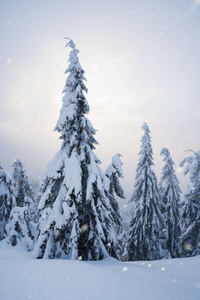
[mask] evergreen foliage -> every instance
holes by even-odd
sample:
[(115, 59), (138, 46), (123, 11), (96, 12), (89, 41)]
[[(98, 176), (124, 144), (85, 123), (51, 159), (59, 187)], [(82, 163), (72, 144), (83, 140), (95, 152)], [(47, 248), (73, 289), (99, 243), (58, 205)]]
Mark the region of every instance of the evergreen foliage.
[(160, 183), (160, 187), (162, 203), (162, 208), (161, 210), (164, 215), (166, 223), (166, 231), (167, 235), (166, 240), (166, 248), (169, 252), (171, 257), (175, 258), (180, 256), (179, 243), (179, 239), (181, 231), (180, 216), (180, 198), (181, 190), (179, 186), (179, 182), (177, 177), (175, 173), (174, 166), (175, 165), (172, 159), (169, 151), (167, 148), (163, 148), (160, 154), (164, 157), (163, 161), (165, 162), (162, 172)]
[(21, 244), (21, 246), (30, 251), (32, 246), (32, 241), (33, 235), (32, 237), (31, 229), (33, 231), (34, 226), (33, 221), (35, 216), (37, 212), (33, 208), (34, 198), (33, 191), (27, 177), (26, 172), (20, 161), (16, 159), (13, 165), (12, 183), (13, 192), (15, 201), (14, 201), (12, 209), (9, 218), (5, 227), (6, 236), (6, 242), (12, 246), (16, 246), (17, 244)]
[(13, 246), (17, 246), (15, 245), (20, 244), (27, 250), (31, 250), (32, 248), (32, 240), (30, 237), (31, 235), (29, 230), (28, 221), (27, 221), (29, 216), (28, 209), (27, 207), (20, 207), (16, 206), (12, 208), (8, 222), (6, 225), (6, 241), (7, 243), (12, 245)]
[(124, 234), (122, 218), (120, 208), (117, 200), (116, 197), (117, 196), (122, 199), (125, 199), (125, 195), (122, 187), (119, 181), (119, 178), (123, 178), (122, 164), (120, 157), (123, 155), (119, 154), (115, 154), (112, 159), (112, 162), (106, 170), (105, 174), (109, 179), (110, 183), (109, 188), (109, 198), (113, 213), (113, 218), (115, 222), (115, 234), (117, 238), (117, 244), (119, 249), (119, 253), (123, 253), (124, 244), (123, 243), (124, 238)]
[(191, 184), (188, 188), (184, 197), (183, 209), (182, 214), (182, 225), (183, 229), (180, 241), (183, 250), (182, 255), (185, 256), (191, 256), (200, 255), (200, 151), (196, 152), (189, 150), (189, 151), (193, 152), (193, 156), (190, 156), (184, 159), (180, 164), (182, 168), (186, 163), (187, 165), (185, 169), (184, 174), (185, 176), (188, 172), (190, 175), (190, 180)]
[(34, 195), (33, 189), (31, 184), (26, 173), (26, 171), (24, 167), (19, 159), (16, 159), (13, 164), (13, 171), (12, 175), (13, 187), (14, 195), (16, 200), (16, 204), (18, 207), (22, 207), (27, 206), (29, 209), (30, 213), (33, 219), (33, 215), (37, 214), (37, 210), (35, 206)]
[(64, 257), (73, 259), (94, 260), (98, 260), (105, 257), (109, 254), (114, 257), (118, 256), (114, 229), (113, 210), (110, 204), (109, 197), (109, 181), (99, 166), (100, 161), (93, 152), (97, 143), (94, 137), (96, 131), (89, 120), (85, 116), (89, 111), (89, 106), (85, 96), (87, 89), (84, 83), (85, 80), (84, 73), (77, 56), (79, 52), (71, 39), (66, 46), (71, 47), (69, 65), (65, 73), (68, 74), (64, 90), (63, 104), (55, 130), (61, 133), (62, 145), (60, 150), (47, 167), (40, 189), (40, 199), (39, 208), (40, 216), (38, 229), (39, 233), (33, 252), (35, 257), (40, 258), (49, 258)]
[(23, 214), (25, 218), (25, 223), (26, 223), (28, 227), (27, 229), (29, 233), (29, 237), (32, 238), (35, 236), (37, 217), (38, 219), (38, 211), (37, 207), (38, 205), (37, 198), (35, 197), (33, 189), (31, 184), (26, 173), (26, 171), (22, 163), (19, 159), (16, 159), (13, 164), (13, 169), (12, 178), (14, 194), (16, 201), (16, 205), (18, 208), (18, 212), (19, 210), (20, 212), (19, 207), (23, 207), (27, 209), (27, 213), (22, 213), (21, 216), (21, 220)]
[(6, 233), (5, 228), (10, 216), (10, 213), (14, 204), (15, 199), (14, 198), (12, 185), (12, 181), (10, 176), (5, 170), (4, 171), (0, 165), (0, 240), (4, 239), (6, 237)]
[(162, 247), (161, 238), (163, 235), (163, 231), (166, 227), (164, 218), (161, 213), (160, 209), (161, 205), (159, 189), (158, 188), (156, 175), (152, 169), (153, 163), (153, 151), (151, 145), (150, 131), (148, 126), (145, 122), (142, 126), (144, 133), (141, 142), (141, 149), (139, 153), (140, 157), (136, 171), (136, 175), (134, 189), (132, 196), (129, 202), (134, 202), (134, 205), (131, 211), (130, 218), (131, 216), (130, 223), (129, 238), (127, 244), (127, 248), (129, 260), (154, 260), (162, 258), (164, 254)]
[(120, 154), (115, 154), (112, 159), (112, 162), (106, 170), (105, 175), (109, 178), (110, 182), (110, 189), (109, 187), (110, 194), (114, 195), (115, 194), (122, 199), (125, 199), (125, 195), (122, 187), (119, 181), (119, 178), (123, 178), (123, 174), (122, 167), (123, 163), (121, 161), (120, 157), (122, 157), (122, 155)]

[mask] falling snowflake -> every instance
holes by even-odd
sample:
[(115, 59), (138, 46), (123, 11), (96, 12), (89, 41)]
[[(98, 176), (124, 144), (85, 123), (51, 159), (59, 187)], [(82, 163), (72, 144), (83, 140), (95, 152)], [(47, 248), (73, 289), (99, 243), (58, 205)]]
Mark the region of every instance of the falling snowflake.
[(82, 232), (84, 232), (88, 230), (88, 224), (83, 224), (81, 227)]
[(178, 167), (176, 170), (177, 173), (181, 173), (183, 168), (182, 167)]
[(184, 250), (188, 251), (191, 250), (192, 250), (192, 245), (189, 243), (185, 244), (184, 245)]

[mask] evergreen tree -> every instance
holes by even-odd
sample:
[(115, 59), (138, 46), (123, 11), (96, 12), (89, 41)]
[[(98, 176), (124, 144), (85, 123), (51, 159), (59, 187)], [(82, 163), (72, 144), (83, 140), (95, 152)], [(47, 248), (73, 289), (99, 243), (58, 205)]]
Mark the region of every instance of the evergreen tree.
[(145, 122), (142, 127), (144, 134), (141, 141), (141, 149), (139, 153), (140, 157), (136, 171), (136, 175), (134, 189), (132, 196), (129, 202), (134, 202), (134, 205), (131, 211), (131, 215), (129, 237), (127, 244), (127, 248), (129, 260), (156, 260), (163, 257), (163, 252), (161, 240), (165, 226), (165, 222), (160, 210), (161, 203), (159, 191), (157, 184), (157, 177), (152, 169), (153, 163), (153, 152), (151, 142), (150, 131), (148, 126)]
[(124, 233), (122, 219), (121, 213), (118, 202), (116, 198), (116, 194), (120, 199), (125, 199), (125, 195), (122, 187), (119, 181), (119, 178), (123, 178), (123, 173), (122, 168), (123, 162), (122, 164), (120, 157), (123, 155), (119, 154), (113, 155), (112, 162), (106, 170), (105, 174), (109, 179), (110, 183), (109, 190), (109, 196), (110, 202), (113, 212), (113, 218), (115, 222), (115, 234), (117, 238), (117, 244), (119, 248), (119, 252), (122, 254), (124, 246), (123, 239), (124, 241), (124, 236), (123, 238)]
[(34, 232), (34, 225), (32, 221), (36, 212), (33, 208), (34, 199), (33, 195), (33, 191), (27, 177), (26, 172), (20, 161), (16, 159), (13, 165), (12, 184), (14, 197), (15, 199), (9, 218), (5, 227), (6, 236), (6, 242), (10, 245), (15, 246), (19, 244), (29, 250), (31, 250), (32, 242), (32, 238), (33, 238), (31, 230)]
[(26, 173), (26, 171), (21, 162), (19, 159), (14, 160), (12, 177), (13, 184), (13, 188), (16, 201), (16, 206), (21, 207), (27, 206), (29, 209), (32, 216), (35, 215), (36, 211), (33, 188), (30, 182)]
[[(112, 159), (112, 162), (106, 170), (105, 175), (109, 178), (110, 184), (110, 189), (109, 187), (110, 194), (114, 196), (114, 194), (115, 194), (122, 199), (125, 199), (125, 195), (122, 187), (119, 181), (119, 178), (123, 178), (123, 174), (122, 167), (123, 163), (121, 161), (120, 157), (122, 157), (122, 155), (120, 154), (115, 154)], [(113, 207), (114, 209), (114, 206)]]
[(12, 181), (10, 176), (5, 170), (4, 171), (0, 165), (0, 240), (4, 239), (6, 236), (6, 234), (5, 227), (9, 219), (10, 215), (10, 213), (14, 204), (15, 199), (14, 198), (12, 185)]
[(189, 151), (193, 152), (194, 156), (190, 156), (184, 159), (180, 164), (182, 168), (186, 163), (187, 165), (185, 169), (184, 174), (185, 176), (188, 172), (190, 175), (190, 181), (191, 183), (186, 192), (184, 199), (182, 215), (182, 227), (183, 229), (180, 241), (183, 250), (182, 255), (185, 256), (191, 256), (200, 255), (200, 150), (197, 152), (190, 150)]
[(7, 243), (12, 245), (13, 246), (17, 246), (15, 245), (19, 244), (27, 250), (31, 250), (32, 249), (32, 245), (33, 243), (31, 237), (30, 239), (31, 233), (30, 235), (28, 220), (29, 216), (28, 207), (25, 206), (23, 207), (14, 206), (11, 211), (10, 216), (5, 228), (6, 234), (6, 241)]
[(38, 258), (50, 258), (63, 257), (75, 259), (92, 260), (97, 260), (102, 259), (109, 254), (115, 257), (118, 256), (113, 224), (112, 208), (110, 204), (108, 196), (109, 192), (109, 181), (99, 166), (100, 161), (93, 152), (97, 143), (94, 137), (96, 131), (89, 120), (85, 116), (89, 111), (89, 106), (84, 94), (87, 90), (85, 85), (84, 71), (81, 66), (77, 55), (79, 52), (71, 39), (66, 46), (71, 47), (69, 65), (65, 73), (69, 74), (67, 78), (64, 90), (63, 104), (55, 130), (61, 133), (62, 145), (60, 150), (47, 167), (45, 175), (41, 185), (41, 197), (39, 205), (40, 216), (38, 229), (39, 233), (33, 252), (34, 256)]
[(180, 216), (180, 198), (181, 190), (179, 186), (179, 182), (175, 173), (174, 167), (174, 163), (167, 148), (163, 148), (160, 154), (164, 156), (164, 160), (165, 164), (162, 171), (162, 176), (160, 181), (160, 185), (161, 197), (163, 206), (162, 211), (165, 217), (167, 238), (166, 241), (166, 247), (170, 254), (172, 258), (179, 257), (180, 253), (179, 248), (179, 239), (181, 231)]
[(30, 235), (30, 237), (35, 235), (36, 223), (38, 213), (37, 206), (38, 205), (36, 197), (34, 197), (34, 194), (32, 186), (29, 180), (24, 167), (19, 159), (16, 159), (13, 164), (13, 169), (12, 178), (14, 194), (16, 201), (16, 206), (19, 207), (27, 207), (27, 212), (25, 215), (26, 220), (25, 220), (29, 227)]

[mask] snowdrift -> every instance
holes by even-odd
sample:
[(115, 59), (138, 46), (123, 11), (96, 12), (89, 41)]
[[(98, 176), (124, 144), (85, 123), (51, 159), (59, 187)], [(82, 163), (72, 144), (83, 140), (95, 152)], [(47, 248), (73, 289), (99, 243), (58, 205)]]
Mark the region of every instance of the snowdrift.
[(25, 300), (29, 299), (34, 300), (104, 300), (171, 300), (200, 300), (200, 256), (190, 258), (163, 260), (159, 261), (137, 262), (120, 262), (111, 258), (105, 259), (101, 261), (89, 262), (66, 260), (38, 260), (31, 258), (31, 254), (20, 248), (7, 246), (6, 244), (1, 242), (0, 247), (0, 300)]

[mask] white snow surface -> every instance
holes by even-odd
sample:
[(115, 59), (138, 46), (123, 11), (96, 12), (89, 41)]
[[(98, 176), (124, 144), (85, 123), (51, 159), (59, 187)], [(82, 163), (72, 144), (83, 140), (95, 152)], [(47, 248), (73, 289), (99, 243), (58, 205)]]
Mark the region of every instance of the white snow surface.
[(200, 256), (189, 258), (142, 262), (121, 262), (111, 258), (108, 258), (101, 261), (93, 261), (89, 262), (70, 260), (50, 260), (44, 259), (40, 260), (32, 259), (31, 254), (18, 247), (11, 247), (3, 241), (0, 244), (0, 300), (25, 300), (29, 299), (40, 300), (62, 300), (66, 299), (71, 300), (124, 300), (192, 300), (200, 300)]

